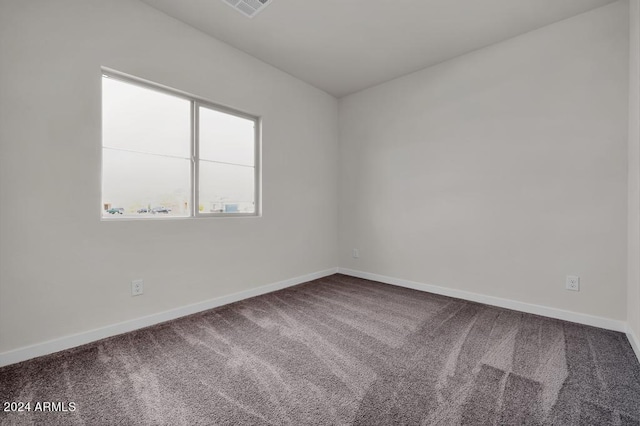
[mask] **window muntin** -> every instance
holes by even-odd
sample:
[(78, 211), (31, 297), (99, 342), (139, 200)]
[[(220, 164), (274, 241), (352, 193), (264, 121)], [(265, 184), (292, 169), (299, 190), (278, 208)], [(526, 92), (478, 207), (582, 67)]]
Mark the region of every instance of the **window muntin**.
[(104, 73), (102, 81), (103, 97), (102, 164), (102, 218), (138, 218), (224, 216), (254, 216), (258, 214), (258, 118), (212, 104), (188, 95), (112, 73)]

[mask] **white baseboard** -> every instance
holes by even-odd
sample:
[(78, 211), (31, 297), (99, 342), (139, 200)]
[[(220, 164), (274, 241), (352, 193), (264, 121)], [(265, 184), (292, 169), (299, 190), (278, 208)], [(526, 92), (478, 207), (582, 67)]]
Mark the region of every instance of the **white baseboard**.
[(461, 290), (454, 289), (427, 284), (360, 271), (343, 268), (338, 268), (338, 273), (351, 276), (422, 291), (490, 305), (538, 315), (587, 325), (620, 332), (628, 332), (627, 323), (623, 321), (589, 315), (517, 301), (479, 294)]
[(427, 292), (539, 315), (626, 333), (638, 359), (640, 360), (640, 340), (628, 326), (626, 322), (506, 299), (422, 283), (344, 268), (333, 268), (305, 275), (197, 303), (147, 316), (127, 321), (17, 349), (0, 353), (0, 367), (79, 346), (99, 340), (150, 326), (246, 299), (282, 289), (337, 273)]
[(640, 362), (640, 339), (638, 339), (638, 337), (631, 328), (629, 326), (626, 334), (629, 341), (632, 347), (639, 362)]
[(8, 365), (79, 346), (109, 337), (143, 328), (228, 304), (282, 289), (337, 273), (337, 267), (266, 285), (197, 303), (135, 319), (72, 335), (66, 336), (45, 342), (0, 353), (0, 367)]

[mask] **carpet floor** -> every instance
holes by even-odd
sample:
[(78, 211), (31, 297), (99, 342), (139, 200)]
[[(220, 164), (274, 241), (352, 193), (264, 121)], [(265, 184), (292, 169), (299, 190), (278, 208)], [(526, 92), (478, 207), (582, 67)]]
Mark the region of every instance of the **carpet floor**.
[[(0, 369), (0, 403), (31, 402), (30, 412), (0, 412), (1, 425), (323, 425), (344, 424), (367, 425), (503, 425), (640, 425), (640, 366), (624, 334), (334, 274), (322, 279), (66, 351)], [(37, 402), (74, 403), (75, 411), (34, 411)]]

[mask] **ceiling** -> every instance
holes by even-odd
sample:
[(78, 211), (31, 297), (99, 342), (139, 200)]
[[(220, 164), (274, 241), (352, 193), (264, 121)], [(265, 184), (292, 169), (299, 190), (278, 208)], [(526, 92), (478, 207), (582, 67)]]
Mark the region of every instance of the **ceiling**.
[(271, 4), (251, 20), (219, 0), (141, 0), (149, 5), (337, 97), (341, 97), (480, 48), (610, 3), (615, 0), (316, 0), (273, 0)]

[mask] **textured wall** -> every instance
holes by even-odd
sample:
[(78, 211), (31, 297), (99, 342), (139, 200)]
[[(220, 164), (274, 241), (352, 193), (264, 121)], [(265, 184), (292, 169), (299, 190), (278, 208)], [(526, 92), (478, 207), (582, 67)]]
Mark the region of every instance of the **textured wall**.
[(627, 303), (629, 325), (636, 337), (640, 339), (640, 0), (630, 0), (630, 41), (629, 120), (629, 157), (628, 161), (629, 173), (628, 196), (629, 219), (628, 226), (628, 288)]
[[(270, 283), (334, 267), (337, 223), (337, 101), (332, 97), (135, 0), (0, 1), (0, 208), (0, 352), (154, 313)], [(101, 66), (105, 66), (188, 92), (263, 117), (263, 217), (251, 218), (110, 222), (100, 222), (100, 142)], [(130, 279), (145, 279), (145, 295), (131, 298)]]
[[(340, 162), (339, 265), (346, 268), (615, 319), (626, 319), (628, 47), (628, 2), (618, 2), (341, 99), (340, 104)], [(565, 275), (579, 274), (583, 290), (577, 293), (564, 290)], [(351, 248), (360, 248), (360, 259), (351, 258)]]

